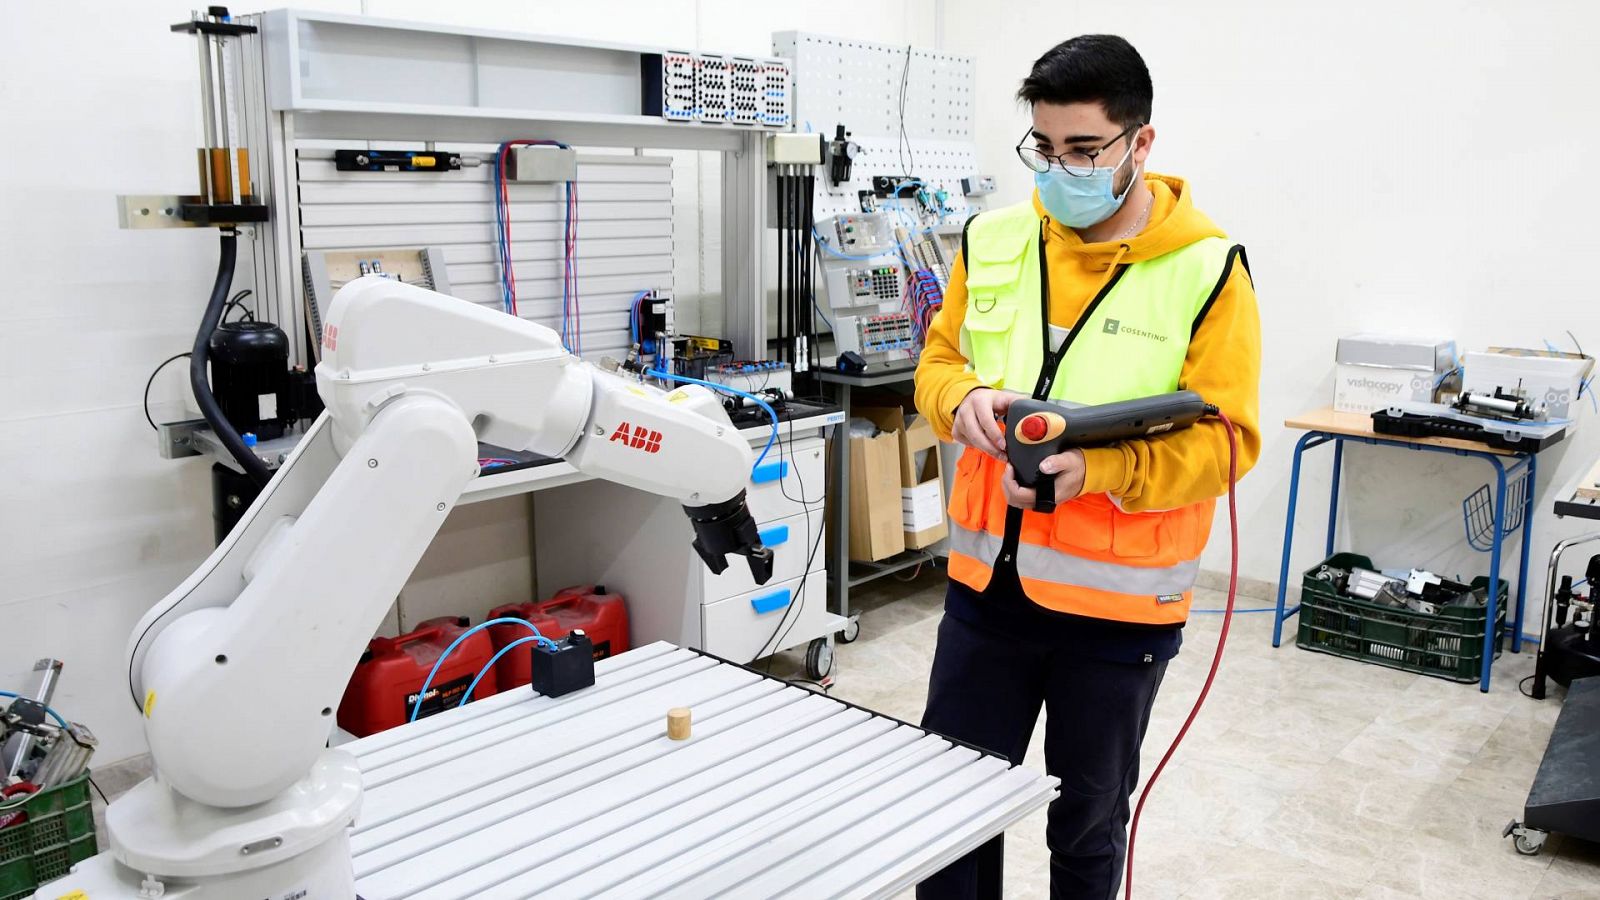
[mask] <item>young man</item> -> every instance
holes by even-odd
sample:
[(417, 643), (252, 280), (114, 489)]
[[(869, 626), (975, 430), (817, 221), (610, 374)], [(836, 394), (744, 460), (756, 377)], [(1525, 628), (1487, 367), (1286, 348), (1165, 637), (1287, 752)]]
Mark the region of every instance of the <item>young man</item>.
[[(1238, 428), (1240, 474), (1251, 468), (1260, 448), (1257, 408), (1260, 340), (1256, 301), (1244, 254), (1197, 208), (1184, 181), (1144, 171), (1154, 144), (1151, 77), (1137, 50), (1119, 36), (1087, 35), (1063, 42), (1038, 59), (1017, 94), (1032, 109), (1032, 125), (1016, 150), (1037, 184), (1031, 202), (983, 213), (969, 221), (940, 315), (934, 320), (916, 376), (916, 405), (942, 436), (965, 445), (951, 493), (950, 578), (923, 726), (1022, 762), (1042, 705), (1046, 709), (1045, 761), (1062, 786), (1048, 819), (1052, 896), (1110, 900), (1121, 882), (1131, 791), (1137, 786), (1139, 749), (1167, 663), (1178, 652), (1200, 555), (1210, 531), (1215, 498), (1226, 493), (1230, 453), (1224, 425), (1214, 418), (1169, 435), (1053, 455), (1040, 468), (1054, 474), (1055, 512), (1034, 512), (1035, 492), (1018, 486), (1008, 462), (1000, 419), (1018, 395), (1100, 404), (1189, 388), (1220, 408)], [(973, 897), (998, 885), (1003, 849), (998, 838), (920, 885), (918, 898)]]

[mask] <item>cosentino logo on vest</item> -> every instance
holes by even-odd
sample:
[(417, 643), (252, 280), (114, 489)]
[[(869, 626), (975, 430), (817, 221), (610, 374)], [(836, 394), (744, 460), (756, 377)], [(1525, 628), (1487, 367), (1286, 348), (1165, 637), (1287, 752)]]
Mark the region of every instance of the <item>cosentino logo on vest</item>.
[(1168, 336), (1122, 324), (1118, 319), (1106, 319), (1103, 331), (1107, 334), (1116, 335), (1125, 335), (1142, 338), (1164, 343), (1168, 340)]

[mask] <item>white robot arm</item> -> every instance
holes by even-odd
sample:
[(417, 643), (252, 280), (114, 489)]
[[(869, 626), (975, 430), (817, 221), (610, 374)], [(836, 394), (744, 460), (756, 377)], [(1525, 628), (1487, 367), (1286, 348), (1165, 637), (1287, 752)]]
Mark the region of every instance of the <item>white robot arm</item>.
[(346, 895), (344, 833), (359, 804), (360, 778), (347, 754), (325, 749), (340, 697), (363, 648), (464, 488), (477, 474), (477, 440), (565, 459), (586, 474), (678, 499), (694, 525), (696, 549), (714, 571), (722, 571), (727, 553), (745, 555), (758, 583), (771, 577), (771, 561), (743, 499), (752, 453), (711, 393), (695, 386), (666, 392), (603, 371), (567, 353), (547, 328), (422, 289), (368, 276), (341, 289), (329, 311), (317, 381), (326, 409), (235, 529), (196, 572), (143, 618), (128, 644), (130, 688), (143, 716), (157, 775), (111, 807), (107, 817), (113, 853), (126, 870), (191, 883), (206, 898), (205, 884), (225, 885), (216, 896), (265, 895), (281, 865), (328, 872), (327, 896)]

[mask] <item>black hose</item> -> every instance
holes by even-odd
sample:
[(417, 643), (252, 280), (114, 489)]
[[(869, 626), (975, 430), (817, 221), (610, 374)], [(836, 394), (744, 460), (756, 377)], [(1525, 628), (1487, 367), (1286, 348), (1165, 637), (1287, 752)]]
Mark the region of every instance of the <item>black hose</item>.
[(271, 470), (251, 450), (223, 414), (210, 388), (208, 376), (209, 339), (221, 322), (235, 270), (237, 251), (237, 235), (225, 230), (221, 236), (217, 276), (190, 355), (190, 380), (195, 399), (202, 415), (228, 451), (257, 485), (264, 487), (271, 478)]

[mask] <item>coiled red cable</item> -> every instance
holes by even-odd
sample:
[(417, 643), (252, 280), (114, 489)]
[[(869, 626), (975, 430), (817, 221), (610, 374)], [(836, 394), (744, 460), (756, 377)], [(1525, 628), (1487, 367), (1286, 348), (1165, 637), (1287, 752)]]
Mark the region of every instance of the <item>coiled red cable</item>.
[(1171, 744), (1156, 766), (1140, 794), (1131, 822), (1126, 858), (1124, 889), (1125, 900), (1132, 899), (1135, 842), (1141, 813), (1152, 789), (1164, 768), (1175, 753), (1198, 714), (1213, 684), (1219, 669), (1235, 607), (1239, 567), (1238, 522), (1236, 491), (1238, 472), (1238, 448), (1235, 428), (1225, 414), (1218, 410), (1216, 414), (1223, 424), (1228, 436), (1230, 457), (1229, 464), (1228, 499), (1231, 545), (1230, 579), (1224, 615), (1214, 656), (1204, 683), (1192, 708)]

